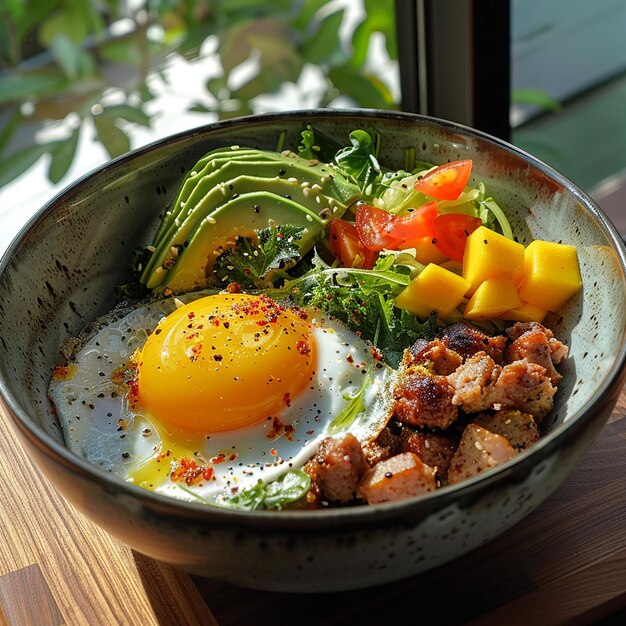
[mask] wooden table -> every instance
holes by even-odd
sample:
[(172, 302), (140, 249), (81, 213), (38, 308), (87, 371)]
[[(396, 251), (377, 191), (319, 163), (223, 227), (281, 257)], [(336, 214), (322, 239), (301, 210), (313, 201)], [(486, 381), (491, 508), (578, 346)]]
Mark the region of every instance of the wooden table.
[(587, 624), (611, 614), (616, 625), (626, 609), (626, 390), (609, 422), (582, 464), (550, 499), (505, 535), (453, 563), (408, 580), (369, 590), (312, 596), (271, 593), (239, 589), (223, 583), (190, 576), (137, 554), (105, 533), (72, 508), (31, 464), (23, 461), (23, 454), (5, 415), (0, 414), (0, 624), (13, 626), (106, 625), (240, 625), (261, 624), (317, 625), (421, 623), (510, 625)]

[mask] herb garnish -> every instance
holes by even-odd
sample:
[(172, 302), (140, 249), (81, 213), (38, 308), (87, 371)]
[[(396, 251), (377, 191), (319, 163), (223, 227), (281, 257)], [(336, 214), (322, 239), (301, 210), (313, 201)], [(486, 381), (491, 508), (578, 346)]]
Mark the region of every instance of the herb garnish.
[(286, 270), (293, 266), (300, 258), (300, 251), (299, 242), (306, 229), (291, 225), (278, 225), (265, 228), (258, 232), (258, 244), (248, 237), (237, 237), (235, 247), (225, 250), (216, 260), (212, 270), (221, 283), (232, 282), (239, 283), (243, 289), (261, 289), (273, 285), (278, 277), (287, 277)]

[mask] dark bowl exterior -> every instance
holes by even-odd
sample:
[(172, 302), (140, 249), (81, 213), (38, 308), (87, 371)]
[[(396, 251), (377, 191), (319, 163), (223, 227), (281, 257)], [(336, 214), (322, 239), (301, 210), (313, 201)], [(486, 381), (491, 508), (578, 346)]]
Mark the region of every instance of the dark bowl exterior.
[[(311, 111), (246, 118), (207, 126), (167, 139), (127, 155), (75, 183), (50, 202), (25, 228), (0, 263), (0, 388), (5, 409), (10, 414), (26, 452), (57, 489), (83, 513), (137, 551), (188, 571), (259, 589), (287, 591), (331, 591), (363, 587), (400, 579), (435, 567), (480, 546), (512, 526), (549, 496), (582, 458), (611, 413), (625, 380), (625, 250), (613, 226), (583, 193), (545, 165), (499, 141), (458, 125), (413, 115), (372, 111)], [(388, 142), (386, 159), (397, 166), (405, 147), (417, 146), (418, 158), (439, 162), (469, 156), (475, 160), (477, 177), (492, 184), (494, 197), (503, 198), (522, 241), (541, 236), (576, 244), (580, 247), (585, 295), (554, 321), (557, 333), (572, 344), (573, 360), (565, 376), (559, 405), (541, 442), (512, 462), (476, 480), (443, 489), (427, 497), (385, 505), (313, 512), (252, 513), (211, 509), (162, 497), (116, 479), (67, 451), (48, 404), (46, 390), (59, 345), (112, 305), (115, 286), (123, 281), (124, 263), (134, 246), (147, 243), (166, 204), (184, 173), (210, 148), (235, 143), (271, 148), (282, 129), (293, 142), (306, 121), (345, 138), (350, 130), (360, 127), (380, 130)], [(536, 215), (536, 206), (549, 206), (553, 215)]]

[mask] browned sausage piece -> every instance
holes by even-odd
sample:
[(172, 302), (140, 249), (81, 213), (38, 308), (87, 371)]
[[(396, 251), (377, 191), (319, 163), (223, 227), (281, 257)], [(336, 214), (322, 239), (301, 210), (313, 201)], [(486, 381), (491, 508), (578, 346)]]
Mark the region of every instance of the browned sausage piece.
[(448, 484), (454, 484), (478, 475), (498, 466), (514, 457), (516, 453), (513, 447), (505, 437), (493, 433), (471, 422), (464, 430), (459, 446), (452, 459), (448, 472)]
[(459, 438), (448, 434), (415, 431), (409, 427), (404, 427), (401, 434), (401, 443), (403, 452), (409, 451), (414, 453), (425, 463), (435, 469), (439, 477), (445, 480), (451, 460), (458, 446)]
[(467, 359), (478, 352), (485, 352), (497, 363), (501, 363), (503, 359), (503, 353), (506, 343), (506, 338), (502, 335), (492, 336), (488, 335), (478, 328), (467, 322), (459, 322), (444, 328), (441, 333), (441, 338), (444, 344), (449, 348), (460, 354), (463, 359)]
[(419, 366), (414, 369), (409, 368), (404, 372), (394, 390), (394, 413), (401, 422), (415, 426), (422, 426), (445, 429), (453, 423), (458, 417), (458, 408), (452, 404), (454, 389), (445, 376), (431, 374)]
[(403, 362), (405, 366), (416, 365), (424, 365), (435, 374), (447, 375), (455, 371), (462, 364), (462, 359), (460, 355), (449, 348), (439, 339), (434, 339), (433, 341), (414, 344), (409, 351), (405, 352), (405, 357)]
[(436, 488), (435, 475), (435, 470), (422, 462), (413, 452), (404, 452), (379, 463), (366, 472), (358, 488), (358, 492), (369, 504), (373, 504), (398, 500), (426, 493)]
[(454, 389), (452, 401), (454, 405), (460, 406), (466, 412), (479, 412), (491, 408), (493, 403), (492, 396), (492, 389), (498, 379), (501, 369), (486, 352), (478, 352), (469, 358), (453, 373), (446, 377)]
[(518, 410), (508, 410), (504, 409), (491, 414), (487, 413), (483, 413), (473, 418), (473, 422), (494, 433), (504, 436), (511, 444), (517, 452), (528, 447), (540, 439), (540, 435), (539, 430), (535, 421), (531, 414), (522, 412)]
[(362, 450), (360, 442), (351, 433), (340, 436), (327, 438), (322, 441), (314, 458), (306, 464), (305, 469), (319, 488), (321, 498), (333, 502), (347, 502), (354, 499), (359, 481), (369, 467)]
[(539, 323), (525, 324), (518, 323), (509, 330), (511, 335), (514, 339), (506, 351), (506, 358), (511, 362), (524, 359), (544, 367), (553, 384), (556, 385), (563, 377), (555, 370), (554, 363), (558, 363), (563, 359), (563, 354), (567, 355), (567, 347), (553, 337), (552, 332)]

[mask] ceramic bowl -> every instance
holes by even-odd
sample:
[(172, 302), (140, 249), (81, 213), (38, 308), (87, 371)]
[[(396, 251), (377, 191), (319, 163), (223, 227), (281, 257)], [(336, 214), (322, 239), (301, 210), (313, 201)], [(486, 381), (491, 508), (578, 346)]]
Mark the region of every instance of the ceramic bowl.
[[(28, 455), (66, 499), (107, 531), (140, 552), (187, 571), (254, 588), (288, 591), (325, 591), (364, 587), (407, 577), (454, 559), (505, 532), (548, 497), (582, 458), (611, 413), (624, 381), (626, 309), (625, 249), (617, 232), (600, 210), (581, 190), (542, 162), (501, 141), (456, 124), (408, 114), (367, 111), (324, 111), (261, 115), (210, 125), (168, 138), (114, 160), (71, 185), (40, 210), (12, 244), (0, 263), (0, 382), (3, 402)], [(238, 512), (172, 500), (119, 480), (68, 451), (45, 393), (61, 344), (113, 305), (115, 286), (123, 281), (125, 264), (133, 248), (149, 242), (164, 209), (184, 175), (205, 152), (216, 147), (234, 144), (275, 149), (280, 132), (285, 132), (285, 145), (296, 146), (306, 121), (347, 143), (349, 131), (359, 128), (382, 133), (381, 163), (402, 168), (406, 148), (414, 148), (417, 159), (438, 163), (463, 158), (474, 159), (474, 175), (505, 208), (521, 243), (538, 238), (574, 244), (578, 250), (584, 288), (551, 323), (557, 336), (569, 345), (571, 357), (562, 369), (564, 377), (542, 440), (507, 464), (478, 478), (439, 490), (427, 496), (384, 505), (301, 512)]]

